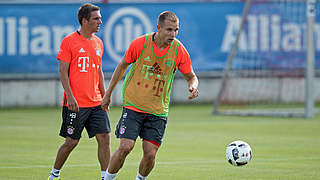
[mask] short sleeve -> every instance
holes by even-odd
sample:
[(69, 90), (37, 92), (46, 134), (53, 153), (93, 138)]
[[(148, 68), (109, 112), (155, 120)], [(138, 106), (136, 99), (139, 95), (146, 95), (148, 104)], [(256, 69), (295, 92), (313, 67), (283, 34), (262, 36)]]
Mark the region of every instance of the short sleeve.
[(72, 58), (71, 53), (73, 52), (71, 52), (68, 40), (66, 38), (64, 39), (63, 39), (61, 44), (60, 47), (57, 57), (58, 60), (62, 60), (69, 63), (71, 62), (71, 56)]
[(132, 63), (136, 61), (139, 57), (143, 49), (145, 41), (145, 36), (140, 36), (142, 37), (139, 37), (131, 42), (131, 43), (125, 54), (125, 59), (127, 63)]
[(190, 55), (189, 54), (185, 48), (181, 43), (179, 47), (178, 46), (177, 59), (177, 63), (178, 69), (182, 74), (186, 74), (191, 72), (192, 71), (192, 67)]
[(100, 39), (99, 39), (101, 51), (101, 57), (103, 57), (104, 47), (103, 41)]

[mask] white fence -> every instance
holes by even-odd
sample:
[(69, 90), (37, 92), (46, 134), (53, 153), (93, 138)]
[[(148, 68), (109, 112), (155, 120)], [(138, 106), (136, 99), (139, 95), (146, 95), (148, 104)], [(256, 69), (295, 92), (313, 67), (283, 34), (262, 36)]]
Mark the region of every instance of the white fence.
[[(32, 79), (30, 78), (23, 79), (19, 78), (2, 78), (0, 81), (0, 108), (10, 107), (49, 106), (61, 106), (63, 89), (58, 78), (43, 79), (37, 78)], [(279, 87), (276, 92), (267, 88), (259, 88), (259, 86), (255, 89), (251, 89), (252, 96), (250, 96), (252, 102), (253, 101), (269, 100), (271, 94), (277, 94), (278, 100), (287, 103), (291, 103), (302, 102), (304, 97), (303, 87), (304, 79), (299, 79), (291, 80), (275, 78), (266, 79), (261, 79), (261, 81), (269, 81), (260, 83), (264, 84), (266, 83), (270, 86), (275, 86)], [(188, 98), (187, 83), (179, 74), (174, 81), (171, 97), (171, 103), (212, 103), (217, 94), (221, 79), (215, 76), (204, 76), (200, 75), (199, 78), (200, 83), (199, 86), (200, 95), (197, 99), (190, 101)], [(121, 105), (122, 99), (122, 80), (117, 86), (112, 95), (112, 105)], [(251, 80), (243, 78), (232, 82), (237, 86), (246, 86)], [(320, 89), (320, 79), (318, 76), (315, 80), (314, 89)], [(248, 94), (242, 94), (239, 91), (237, 94), (239, 102), (243, 98), (247, 99)], [(301, 86), (301, 92), (290, 91), (291, 87)], [(260, 96), (258, 97), (254, 96), (254, 92), (260, 92), (261, 95), (261, 91), (264, 91), (265, 96)], [(320, 91), (315, 91), (315, 96), (317, 101), (320, 102)], [(106, 86), (109, 82), (109, 77), (106, 75)]]

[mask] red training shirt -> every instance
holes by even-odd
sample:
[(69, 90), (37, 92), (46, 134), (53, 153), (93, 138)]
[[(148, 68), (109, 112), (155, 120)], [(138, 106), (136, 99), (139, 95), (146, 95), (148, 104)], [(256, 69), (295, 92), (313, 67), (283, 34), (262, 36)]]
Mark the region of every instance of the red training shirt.
[[(144, 35), (139, 37), (132, 41), (130, 45), (125, 54), (125, 59), (127, 63), (132, 63), (136, 61), (139, 57), (143, 49), (145, 41), (146, 35)], [(192, 70), (192, 66), (190, 56), (184, 46), (183, 46), (181, 42), (178, 48), (176, 62), (176, 66), (181, 73), (184, 74), (190, 73)], [(168, 51), (170, 47), (171, 46), (168, 46), (164, 49), (160, 51), (153, 40), (152, 47), (153, 45), (154, 54), (155, 52), (156, 56), (161, 57), (165, 55)]]
[[(69, 80), (72, 92), (80, 108), (81, 107), (92, 107), (97, 106), (101, 104), (102, 96), (99, 87), (99, 72), (101, 68), (102, 62), (102, 57), (104, 49), (103, 43), (101, 39), (94, 35), (93, 35), (91, 40), (87, 40), (77, 31), (63, 38), (57, 57), (57, 59), (70, 63), (69, 72)], [(66, 96), (64, 91), (62, 106), (68, 106)]]

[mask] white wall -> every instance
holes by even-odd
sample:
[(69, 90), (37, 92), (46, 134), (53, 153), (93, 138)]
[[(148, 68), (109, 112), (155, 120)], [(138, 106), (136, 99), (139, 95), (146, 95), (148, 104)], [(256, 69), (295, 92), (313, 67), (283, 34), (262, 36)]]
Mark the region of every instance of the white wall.
[[(269, 99), (280, 100), (284, 102), (302, 102), (304, 97), (304, 79), (291, 79), (281, 78), (283, 79), (272, 78), (260, 79), (259, 81), (246, 78), (236, 79), (229, 83), (228, 94), (225, 98), (232, 98), (232, 101), (241, 101), (245, 100), (256, 101), (271, 100)], [(0, 80), (0, 108), (6, 107), (29, 106), (61, 106), (63, 90), (60, 82), (58, 79), (46, 80), (40, 80), (36, 79), (32, 80), (13, 80), (8, 79), (4, 80)], [(184, 79), (177, 77), (174, 81), (171, 97), (171, 102), (176, 103), (189, 103), (193, 102), (202, 103), (212, 103), (218, 92), (218, 88), (220, 87), (220, 79), (216, 78), (200, 78), (200, 85), (199, 87), (200, 95), (197, 99), (190, 101), (188, 98), (187, 84)], [(122, 80), (113, 92), (111, 105), (121, 105), (122, 99)], [(320, 78), (317, 78), (314, 85), (316, 101), (320, 101), (320, 91), (316, 91), (320, 88)], [(106, 82), (107, 86), (109, 82), (109, 78)]]

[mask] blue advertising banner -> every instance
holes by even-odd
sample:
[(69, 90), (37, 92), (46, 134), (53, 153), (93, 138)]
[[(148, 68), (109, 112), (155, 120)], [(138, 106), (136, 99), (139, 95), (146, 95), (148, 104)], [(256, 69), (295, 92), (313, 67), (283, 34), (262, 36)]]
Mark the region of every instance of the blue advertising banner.
[[(112, 72), (124, 54), (131, 41), (136, 37), (156, 30), (158, 14), (166, 10), (173, 11), (180, 19), (179, 33), (177, 37), (184, 45), (189, 52), (195, 71), (223, 70), (229, 52), (235, 39), (237, 30), (240, 25), (244, 2), (221, 3), (153, 3), (147, 4), (143, 3), (131, 4), (100, 4), (103, 25), (97, 35), (103, 40), (105, 47), (103, 58), (103, 71)], [(0, 9), (0, 73), (58, 73), (58, 66), (56, 57), (62, 39), (68, 34), (73, 32), (79, 28), (77, 13), (80, 4), (1, 4)], [(305, 66), (301, 59), (305, 59), (304, 49), (306, 44), (303, 34), (305, 30), (305, 24), (292, 22), (281, 15), (282, 8), (274, 8), (271, 2), (268, 7), (264, 6), (264, 9), (254, 8), (248, 18), (248, 26), (244, 29), (243, 36), (239, 43), (239, 54), (246, 52), (262, 60), (254, 64), (249, 63), (233, 64), (237, 68), (258, 67), (265, 69), (276, 67), (287, 67), (288, 63), (293, 68)], [(317, 22), (315, 29), (316, 65), (319, 69), (320, 45), (320, 26)], [(274, 10), (266, 12), (265, 8)], [(305, 16), (304, 11), (300, 16)], [(305, 7), (305, 3), (300, 4)]]

